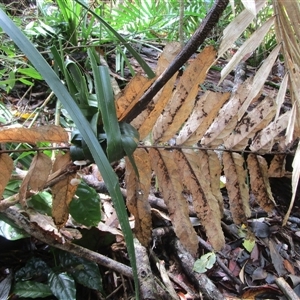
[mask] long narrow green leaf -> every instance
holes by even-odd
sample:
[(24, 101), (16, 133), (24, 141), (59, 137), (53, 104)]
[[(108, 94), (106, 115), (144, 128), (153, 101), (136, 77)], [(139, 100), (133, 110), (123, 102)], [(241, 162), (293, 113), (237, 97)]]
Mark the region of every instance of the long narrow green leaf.
[(132, 231), (130, 227), (123, 198), (118, 182), (118, 178), (114, 172), (93, 131), (90, 125), (87, 121), (71, 96), (56, 74), (38, 51), (8, 16), (0, 8), (0, 26), (12, 39), (28, 58), (47, 83), (51, 89), (60, 100), (63, 105), (70, 115), (77, 127), (89, 148), (95, 161), (99, 168), (113, 201), (119, 221), (123, 231), (126, 243), (134, 277), (136, 294), (136, 298), (139, 299), (137, 270)]
[(103, 66), (98, 67), (92, 50), (88, 48), (88, 54), (90, 59), (93, 72), (96, 93), (98, 102), (98, 106), (101, 111), (101, 115), (105, 133), (106, 133), (107, 143), (107, 147), (106, 151), (110, 162), (117, 160), (122, 156), (123, 151), (121, 137), (121, 132), (119, 126), (118, 120), (116, 115), (116, 111), (113, 93), (111, 86), (110, 77), (107, 68)]
[(155, 77), (155, 74), (145, 61), (142, 58), (128, 42), (115, 30), (101, 17), (88, 7), (89, 6), (80, 0), (74, 0), (81, 5), (99, 20), (119, 41), (123, 43), (123, 44), (134, 57), (138, 62), (145, 72), (150, 79)]

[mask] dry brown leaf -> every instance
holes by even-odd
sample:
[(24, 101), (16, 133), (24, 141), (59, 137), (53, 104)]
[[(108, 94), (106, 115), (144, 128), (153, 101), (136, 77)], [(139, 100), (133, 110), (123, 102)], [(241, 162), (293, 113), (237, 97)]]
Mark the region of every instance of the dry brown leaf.
[(31, 128), (10, 128), (2, 127), (0, 130), (0, 143), (13, 142), (24, 143), (35, 144), (38, 142), (49, 142), (53, 143), (68, 142), (69, 139), (68, 134), (62, 127), (53, 125), (45, 125), (47, 126), (42, 126)]
[[(164, 86), (158, 93), (149, 103), (144, 111), (139, 114), (131, 123), (139, 132), (141, 141), (151, 132), (156, 121), (166, 105), (170, 98), (172, 93), (177, 76), (178, 72), (176, 72), (173, 76)], [(159, 75), (166, 69), (175, 57), (179, 52), (181, 48), (180, 43), (176, 42), (173, 42), (166, 45), (163, 52), (160, 57), (158, 61), (158, 65), (156, 73)]]
[(248, 168), (250, 176), (250, 181), (251, 189), (254, 195), (259, 206), (267, 212), (273, 211), (275, 202), (272, 194), (268, 177), (268, 168), (266, 160), (261, 156), (256, 155), (252, 154), (249, 154), (247, 161)]
[(292, 182), (292, 198), (287, 212), (285, 216), (283, 221), (283, 225), (285, 226), (287, 222), (293, 206), (294, 204), (295, 199), (299, 182), (300, 172), (300, 142), (298, 142), (297, 150), (296, 151), (292, 166), (293, 167)]
[(208, 152), (207, 150), (209, 167), (210, 179), (211, 191), (217, 200), (219, 204), (221, 219), (223, 216), (224, 210), (224, 206), (223, 197), (220, 188), (220, 181), (222, 170), (221, 165), (218, 154), (216, 152), (209, 150)]
[[(69, 205), (72, 199), (75, 194), (77, 187), (77, 185), (73, 185), (70, 183), (72, 179), (76, 177), (76, 174), (67, 174), (63, 179), (51, 187), (53, 199), (52, 204), (52, 216), (55, 224), (60, 228), (64, 226), (68, 219), (69, 213)], [(53, 166), (53, 173), (61, 169), (63, 169), (67, 166), (71, 159), (69, 153), (62, 155), (60, 152), (57, 156)]]
[(275, 154), (271, 162), (270, 166), (268, 170), (268, 177), (283, 177), (285, 174), (286, 156), (285, 154)]
[(30, 190), (34, 192), (37, 192), (43, 189), (46, 183), (52, 168), (52, 163), (51, 158), (44, 154), (45, 153), (38, 152), (34, 157), (32, 161), (29, 169), (25, 177), (22, 182), (21, 186), (19, 190), (19, 199), (22, 206), (26, 206), (26, 193)]
[(4, 153), (0, 155), (0, 171), (1, 169), (0, 178), (0, 199), (2, 199), (2, 195), (8, 182), (9, 182), (11, 174), (13, 170), (13, 161), (11, 157), (8, 154)]
[(149, 87), (155, 79), (156, 78), (150, 79), (149, 79), (140, 74), (137, 74), (126, 86), (124, 90), (121, 93), (116, 101), (116, 110), (117, 116), (119, 121), (122, 121), (123, 117), (124, 119), (128, 113), (134, 106), (139, 100), (144, 93)]
[(238, 112), (238, 120), (240, 120), (243, 116), (247, 110), (254, 98), (258, 96), (266, 81), (278, 56), (279, 52), (281, 48), (281, 46), (279, 43), (272, 51), (264, 61), (263, 63), (256, 73), (253, 80), (253, 87), (250, 91), (248, 95), (246, 100), (243, 103), (241, 107)]
[(153, 171), (154, 170), (159, 182), (159, 187), (161, 191), (169, 213), (174, 229), (176, 235), (184, 246), (192, 255), (196, 255), (198, 248), (198, 242), (197, 235), (190, 221), (189, 216), (188, 204), (182, 193), (183, 192), (182, 175), (177, 166), (177, 162), (173, 159), (173, 152), (165, 150), (158, 151), (152, 147), (149, 151)]
[(226, 179), (226, 188), (228, 192), (229, 201), (230, 205), (230, 209), (234, 223), (237, 224), (246, 223), (248, 218), (251, 214), (249, 203), (249, 189), (247, 183), (247, 173), (244, 167), (244, 159), (239, 153), (235, 153), (223, 152), (223, 159), (224, 171)]
[(148, 247), (151, 239), (152, 222), (151, 211), (151, 207), (148, 201), (149, 194), (151, 185), (151, 175), (152, 171), (148, 152), (145, 149), (139, 148), (134, 152), (134, 158), (137, 168), (139, 171), (139, 180), (136, 176), (136, 174), (128, 158), (126, 158), (126, 170), (125, 177), (127, 193), (126, 202), (127, 206), (129, 210), (133, 215), (135, 219), (135, 224), (134, 231), (138, 239), (143, 246)]
[(183, 73), (175, 90), (172, 95), (170, 100), (164, 109), (163, 112), (155, 123), (152, 134), (153, 134), (153, 142), (165, 142), (169, 140), (174, 136), (193, 110), (196, 97), (199, 91), (199, 86), (205, 79), (207, 71), (215, 59), (216, 53), (213, 47), (206, 47), (202, 52), (198, 54), (194, 61), (193, 60)]
[(192, 145), (198, 142), (202, 137), (217, 115), (220, 109), (223, 105), (228, 99), (231, 93), (219, 93), (210, 91), (206, 91), (204, 95), (197, 101), (193, 110), (189, 118), (180, 131), (176, 140), (176, 145), (182, 145), (180, 144), (188, 145)]
[(287, 111), (282, 115), (275, 121), (272, 122), (265, 128), (258, 133), (253, 140), (250, 146), (250, 150), (254, 152), (256, 152), (265, 146), (277, 137), (282, 131), (286, 129), (288, 124), (291, 113), (291, 111)]
[(221, 77), (220, 81), (223, 81), (226, 76), (231, 72), (246, 55), (253, 52), (261, 43), (266, 34), (274, 23), (276, 17), (272, 17), (267, 21), (248, 38), (245, 42), (234, 55), (230, 60), (226, 66), (222, 69), (221, 73)]
[(260, 102), (257, 106), (242, 118), (228, 138), (224, 142), (225, 149), (244, 150), (248, 146), (249, 140), (254, 137), (255, 133), (262, 129), (266, 127), (273, 118), (276, 111), (276, 107), (273, 98), (267, 96), (264, 100)]
[(205, 146), (214, 145), (221, 145), (224, 141), (234, 129), (237, 123), (237, 115), (238, 111), (242, 104), (246, 99), (249, 93), (252, 88), (252, 84), (253, 78), (249, 78), (242, 84), (238, 88), (236, 92), (232, 95), (230, 99), (220, 110), (217, 116), (206, 132), (204, 136), (201, 140), (201, 144)]
[[(245, 9), (224, 29), (223, 34), (223, 36), (221, 44), (219, 48), (218, 55), (218, 57), (221, 57), (234, 43), (238, 38), (245, 30), (250, 23), (251, 23), (255, 16), (249, 11), (249, 10)], [(260, 1), (256, 1), (256, 12), (260, 11), (265, 4), (267, 0), (258, 0)]]
[(28, 215), (30, 222), (35, 223), (38, 228), (43, 230), (46, 237), (47, 235), (51, 236), (56, 240), (61, 243), (64, 243), (64, 239), (58, 230), (53, 222), (52, 218), (49, 216), (41, 214), (32, 209), (26, 209), (26, 214)]
[(212, 193), (211, 180), (217, 180), (220, 184), (220, 178), (211, 177), (209, 166), (209, 157), (205, 151), (196, 151), (185, 149), (183, 153), (177, 150), (175, 151), (174, 160), (178, 165), (181, 175), (182, 181), (192, 195), (194, 208), (197, 215), (205, 229), (207, 237), (213, 248), (217, 251), (221, 250), (224, 247), (225, 243), (224, 235), (221, 226), (221, 209), (218, 201)]

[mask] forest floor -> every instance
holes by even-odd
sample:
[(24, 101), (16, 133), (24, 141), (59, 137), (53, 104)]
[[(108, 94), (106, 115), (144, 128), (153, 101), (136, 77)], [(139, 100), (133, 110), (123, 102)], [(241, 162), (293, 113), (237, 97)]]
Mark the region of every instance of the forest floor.
[[(226, 240), (226, 245), (222, 250), (216, 253), (216, 262), (202, 276), (192, 271), (194, 260), (177, 242), (164, 201), (153, 180), (152, 194), (148, 197), (152, 209), (152, 219), (153, 225), (151, 247), (148, 252), (151, 270), (147, 271), (165, 283), (168, 288), (169, 295), (177, 295), (177, 299), (206, 299), (211, 292), (207, 290), (210, 281), (226, 299), (300, 299), (300, 199), (296, 196), (296, 201), (287, 225), (283, 227), (282, 222), (291, 198), (291, 178), (287, 177), (270, 179), (272, 192), (277, 205), (275, 210), (268, 214), (260, 209), (255, 201), (251, 201), (251, 216), (245, 226), (238, 226), (234, 224), (230, 213), (226, 185), (222, 189), (225, 210), (222, 225)], [(25, 265), (32, 256), (41, 257), (51, 265), (55, 265), (51, 248), (33, 238), (28, 238), (15, 241), (10, 241), (0, 238), (0, 293), (8, 270), (16, 271)], [(77, 299), (81, 300), (92, 299), (132, 299), (133, 289), (131, 280), (113, 271), (100, 267), (103, 278), (103, 288), (106, 293), (106, 297), (78, 285), (77, 290)], [(90, 248), (125, 264), (129, 264), (123, 238), (111, 229), (110, 232), (92, 229), (87, 237)], [(25, 90), (23, 86), (16, 86), (9, 95), (2, 93), (2, 102), (21, 112), (25, 106), (30, 112), (40, 105), (39, 100), (42, 94), (47, 95), (47, 88), (41, 83), (33, 88), (31, 95), (22, 97)], [(102, 191), (102, 206), (105, 213), (111, 213), (110, 228), (118, 229), (118, 222), (109, 198), (104, 195), (105, 189), (95, 166), (90, 166), (84, 169), (87, 182)], [(199, 239), (199, 251), (198, 258), (212, 250), (206, 239), (205, 232), (196, 216), (194, 209), (190, 206), (190, 216)], [(218, 70), (211, 68), (203, 88), (217, 90), (220, 74)], [(157, 52), (149, 48), (144, 48), (140, 51), (151, 67), (155, 68), (158, 56)], [(118, 162), (113, 166), (119, 178), (123, 193), (126, 195), (126, 187), (124, 183), (124, 167), (122, 162)], [(246, 228), (251, 228), (255, 242), (252, 252), (247, 251), (244, 242), (247, 232)], [(272, 89), (276, 90), (277, 83), (275, 78), (270, 76), (270, 85), (264, 87), (268, 90)], [(47, 110), (49, 120), (54, 112), (54, 103), (50, 104)], [(234, 78), (232, 74), (224, 84), (230, 89), (230, 83)], [(131, 63), (138, 72), (140, 67), (131, 59)], [(256, 71), (252, 68), (248, 68), (248, 77)], [(108, 64), (114, 71), (113, 56)], [(298, 298), (292, 298), (291, 286)], [(10, 300), (20, 299), (16, 295), (11, 295)], [(290, 107), (289, 98), (286, 99), (286, 108)], [(292, 155), (287, 165), (291, 168)], [(223, 62), (219, 61), (217, 67), (222, 67)], [(43, 299), (55, 299), (54, 295)], [(38, 120), (42, 124), (48, 121)], [(119, 74), (115, 74), (115, 78), (119, 78)], [(175, 299), (170, 296), (166, 299)]]

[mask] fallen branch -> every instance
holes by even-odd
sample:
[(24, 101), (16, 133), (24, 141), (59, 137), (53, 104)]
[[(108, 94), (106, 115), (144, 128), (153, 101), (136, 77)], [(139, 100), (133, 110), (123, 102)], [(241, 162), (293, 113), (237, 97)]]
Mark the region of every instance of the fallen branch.
[(64, 244), (59, 243), (51, 233), (47, 234), (39, 227), (33, 222), (30, 222), (21, 212), (17, 207), (8, 207), (4, 212), (6, 216), (14, 222), (18, 226), (30, 235), (43, 242), (53, 247), (58, 248), (62, 250), (67, 251), (76, 255), (83, 258), (96, 263), (130, 278), (133, 278), (132, 269), (125, 265), (109, 258), (105, 256), (85, 248), (69, 242), (65, 242)]

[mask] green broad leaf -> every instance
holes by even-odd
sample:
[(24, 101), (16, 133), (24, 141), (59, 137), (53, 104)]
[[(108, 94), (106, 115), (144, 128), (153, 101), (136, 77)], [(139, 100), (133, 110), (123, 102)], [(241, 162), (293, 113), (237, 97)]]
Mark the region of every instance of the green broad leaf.
[(97, 192), (93, 188), (89, 187), (86, 183), (82, 181), (78, 186), (76, 193), (76, 197), (71, 201), (70, 206), (70, 213), (73, 218), (78, 222), (86, 226), (96, 226), (100, 222), (101, 218), (101, 205), (100, 198)]
[(48, 285), (46, 284), (41, 283), (33, 281), (26, 281), (22, 282), (18, 282), (14, 285), (13, 289), (13, 293), (20, 297), (25, 298), (44, 298), (52, 295), (52, 293)]
[(97, 264), (74, 255), (65, 251), (59, 251), (59, 260), (61, 265), (66, 269), (68, 273), (72, 275), (75, 281), (91, 289), (97, 290), (103, 293), (102, 278), (100, 274), (98, 265)]
[(250, 253), (251, 253), (255, 245), (255, 239), (245, 239), (243, 243), (244, 248)]
[(30, 77), (34, 79), (41, 80), (43, 79), (41, 75), (32, 67), (27, 67), (29, 68), (20, 68), (16, 71), (19, 73)]
[(60, 300), (76, 300), (76, 288), (74, 279), (69, 275), (66, 273), (61, 273), (57, 274), (52, 271), (49, 273), (48, 282), (49, 286), (53, 294)]
[(34, 208), (34, 209), (42, 214), (47, 214), (45, 215), (51, 216), (52, 214), (52, 195), (49, 193), (45, 191), (43, 191), (31, 197), (31, 199), (27, 201), (28, 208), (29, 207)]
[(111, 166), (101, 146), (100, 146), (96, 136), (88, 121), (83, 115), (76, 103), (58, 77), (35, 47), (5, 13), (0, 8), (0, 26), (23, 52), (42, 76), (52, 90), (61, 102), (64, 107), (68, 112), (89, 148), (94, 160), (97, 165), (106, 184), (108, 190), (113, 202), (122, 230), (127, 247), (132, 269), (135, 286), (135, 293), (136, 299), (139, 299), (139, 288), (135, 252), (133, 240), (133, 236), (128, 219), (127, 211), (120, 188), (118, 178)]
[(4, 214), (0, 214), (0, 235), (9, 240), (17, 240), (28, 237), (28, 234), (27, 234), (22, 230), (13, 224)]
[(216, 254), (213, 252), (209, 252), (208, 254), (202, 255), (200, 259), (196, 260), (194, 264), (193, 271), (195, 271), (199, 273), (205, 273), (207, 270), (212, 268), (216, 261)]
[(145, 72), (150, 79), (155, 77), (155, 74), (145, 61), (142, 58), (128, 42), (101, 17), (88, 7), (88, 6), (84, 1), (80, 0), (74, 0), (78, 3), (93, 15), (97, 19), (115, 36), (128, 50), (131, 54), (138, 62)]
[(48, 274), (51, 270), (48, 266), (44, 261), (37, 257), (31, 257), (27, 262), (25, 266), (18, 270), (15, 274), (15, 280), (18, 281), (23, 281), (30, 280), (33, 278), (41, 278), (45, 280), (47, 280), (48, 276)]

